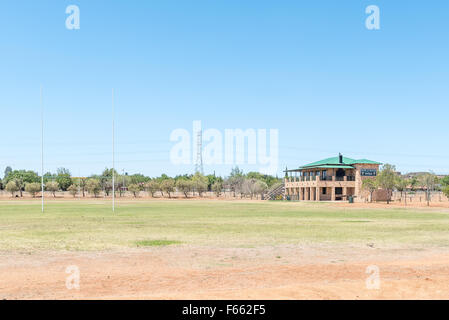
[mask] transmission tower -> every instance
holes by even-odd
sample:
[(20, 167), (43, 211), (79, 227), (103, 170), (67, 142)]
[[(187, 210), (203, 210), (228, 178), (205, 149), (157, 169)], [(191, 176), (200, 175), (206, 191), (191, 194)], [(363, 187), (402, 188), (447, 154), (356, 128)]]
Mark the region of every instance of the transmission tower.
[(202, 132), (201, 130), (197, 132), (197, 143), (196, 150), (197, 152), (195, 166), (195, 173), (200, 172), (198, 173), (204, 174), (203, 168), (202, 153)]

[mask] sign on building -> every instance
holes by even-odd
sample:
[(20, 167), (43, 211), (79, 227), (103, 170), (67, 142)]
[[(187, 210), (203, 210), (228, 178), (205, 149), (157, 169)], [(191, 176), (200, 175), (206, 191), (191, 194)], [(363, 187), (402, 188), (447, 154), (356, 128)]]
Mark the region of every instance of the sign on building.
[(368, 176), (372, 177), (373, 176), (377, 176), (377, 170), (375, 169), (361, 169), (361, 176)]

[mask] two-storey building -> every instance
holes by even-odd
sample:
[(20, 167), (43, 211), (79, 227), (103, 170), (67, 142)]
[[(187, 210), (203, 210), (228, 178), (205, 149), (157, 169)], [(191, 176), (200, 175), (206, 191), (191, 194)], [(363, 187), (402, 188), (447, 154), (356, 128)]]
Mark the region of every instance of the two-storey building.
[(285, 197), (292, 200), (309, 201), (334, 201), (345, 200), (352, 196), (355, 201), (361, 199), (362, 191), (362, 183), (363, 179), (376, 177), (381, 163), (365, 159), (357, 160), (340, 156), (326, 159), (305, 165), (297, 169), (290, 170), (286, 169), (285, 186)]

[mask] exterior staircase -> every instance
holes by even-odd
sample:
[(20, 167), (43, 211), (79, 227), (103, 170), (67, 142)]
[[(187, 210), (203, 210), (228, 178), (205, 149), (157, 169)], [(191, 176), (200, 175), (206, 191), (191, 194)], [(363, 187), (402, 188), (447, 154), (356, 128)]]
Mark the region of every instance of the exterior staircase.
[(285, 187), (284, 182), (283, 182), (276, 184), (271, 187), (264, 196), (264, 199), (267, 200), (275, 200), (279, 198), (279, 196), (282, 196), (282, 200), (284, 197)]

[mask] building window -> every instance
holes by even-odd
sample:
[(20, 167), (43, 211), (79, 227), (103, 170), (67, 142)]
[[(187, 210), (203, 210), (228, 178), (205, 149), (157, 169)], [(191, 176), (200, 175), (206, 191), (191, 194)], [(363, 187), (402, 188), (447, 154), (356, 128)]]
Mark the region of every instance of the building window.
[(322, 194), (325, 195), (327, 194), (327, 189), (328, 188), (324, 187), (322, 189)]
[(338, 195), (342, 195), (343, 192), (343, 188), (340, 187), (336, 187), (335, 190), (335, 194)]

